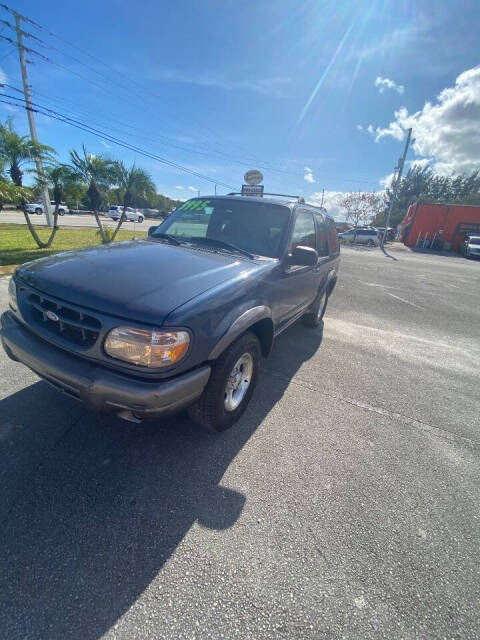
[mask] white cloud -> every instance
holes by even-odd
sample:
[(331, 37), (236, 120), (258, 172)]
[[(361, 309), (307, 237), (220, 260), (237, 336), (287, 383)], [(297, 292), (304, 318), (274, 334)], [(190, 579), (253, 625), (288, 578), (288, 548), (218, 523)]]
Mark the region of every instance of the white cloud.
[(394, 178), (395, 174), (396, 173), (392, 172), (379, 180), (379, 184), (383, 186), (384, 189), (391, 186), (393, 178)]
[(375, 81), (375, 85), (378, 89), (381, 94), (385, 92), (387, 89), (395, 91), (399, 94), (403, 94), (405, 89), (403, 85), (398, 84), (394, 81), (386, 77), (378, 76)]
[(345, 217), (344, 210), (340, 207), (340, 203), (347, 194), (346, 192), (334, 191), (325, 191), (324, 193), (320, 192), (314, 192), (310, 197), (306, 198), (308, 202), (316, 206), (320, 206), (322, 202), (322, 196), (323, 198), (323, 205), (327, 211), (328, 215), (332, 216), (335, 220), (343, 221)]
[(480, 160), (480, 129), (478, 125), (480, 121), (480, 66), (462, 72), (456, 79), (455, 86), (443, 89), (434, 102), (426, 102), (422, 109), (410, 115), (404, 106), (394, 113), (395, 118), (386, 129), (375, 128), (375, 141), (389, 136), (402, 141), (407, 128), (412, 128), (414, 141), (413, 146), (414, 151), (421, 161), (431, 160), (433, 169), (438, 173), (447, 174), (453, 172), (469, 172), (478, 168)]
[(0, 84), (4, 84), (8, 82), (8, 78), (6, 73), (5, 72), (1, 67), (0, 69)]
[(178, 190), (187, 191), (198, 192), (198, 188), (194, 186), (187, 186), (177, 185), (174, 187)]
[(105, 148), (110, 149), (111, 149), (111, 145), (110, 145), (103, 140), (100, 140), (101, 143)]
[(304, 180), (310, 183), (314, 183), (316, 182), (313, 176), (313, 173), (311, 168), (306, 166), (304, 168), (305, 171)]
[[(391, 137), (399, 141), (403, 140), (405, 133), (404, 128), (396, 121), (391, 122), (389, 126), (385, 128), (377, 127), (375, 130), (371, 124), (368, 128), (368, 133), (374, 137), (375, 142), (379, 142), (382, 138), (387, 137)], [(395, 112), (396, 117), (401, 112)]]
[(166, 69), (155, 74), (155, 77), (163, 80), (230, 91), (238, 90), (242, 91), (246, 90), (266, 95), (270, 95), (279, 96), (287, 94), (287, 88), (292, 84), (292, 79), (286, 76), (262, 77), (250, 79), (233, 80), (207, 73), (199, 74), (189, 74), (176, 69)]
[(372, 135), (374, 138), (375, 134), (375, 130), (374, 127), (370, 124), (366, 127), (361, 126), (363, 125), (357, 124), (356, 129), (360, 132)]

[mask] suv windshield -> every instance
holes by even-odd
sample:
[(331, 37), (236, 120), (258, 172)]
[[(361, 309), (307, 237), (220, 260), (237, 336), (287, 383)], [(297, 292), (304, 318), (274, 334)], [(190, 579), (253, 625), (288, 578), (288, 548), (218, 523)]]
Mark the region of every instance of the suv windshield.
[(473, 237), (473, 236), (468, 239), (468, 243), (471, 245), (480, 245), (480, 237)]
[(152, 235), (153, 238), (166, 234), (181, 241), (194, 242), (204, 245), (210, 240), (213, 246), (227, 250), (229, 244), (233, 252), (237, 248), (250, 253), (273, 258), (278, 257), (290, 216), (289, 207), (265, 202), (255, 202), (228, 198), (203, 199), (199, 198), (187, 201), (162, 223)]

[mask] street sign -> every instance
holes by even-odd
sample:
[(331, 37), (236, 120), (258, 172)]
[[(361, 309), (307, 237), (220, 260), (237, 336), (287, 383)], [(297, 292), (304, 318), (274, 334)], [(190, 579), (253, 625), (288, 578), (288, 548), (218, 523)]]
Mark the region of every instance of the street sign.
[(249, 185), (257, 185), (261, 183), (263, 179), (263, 175), (260, 171), (256, 170), (250, 170), (245, 173), (244, 178), (245, 182)]
[(246, 184), (242, 185), (242, 196), (246, 196), (263, 197), (264, 186), (262, 185), (253, 185)]

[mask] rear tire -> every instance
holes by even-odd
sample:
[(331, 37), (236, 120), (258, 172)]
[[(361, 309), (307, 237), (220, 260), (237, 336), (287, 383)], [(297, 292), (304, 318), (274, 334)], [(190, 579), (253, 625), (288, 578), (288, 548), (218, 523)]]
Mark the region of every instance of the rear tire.
[(316, 302), (315, 302), (313, 307), (302, 317), (302, 321), (304, 325), (313, 328), (318, 327), (322, 321), (327, 307), (329, 295), (326, 289)]
[(59, 215), (61, 216), (65, 215), (65, 210), (63, 209), (59, 209), (58, 212)]
[(37, 208), (36, 207), (35, 212), (37, 215), (41, 215), (43, 212), (41, 208)]
[(213, 364), (211, 376), (201, 396), (188, 410), (190, 418), (199, 425), (216, 432), (221, 432), (231, 427), (241, 416), (245, 410), (253, 393), (258, 377), (259, 363), (261, 350), (259, 340), (253, 333), (247, 332), (235, 340), (219, 357)]

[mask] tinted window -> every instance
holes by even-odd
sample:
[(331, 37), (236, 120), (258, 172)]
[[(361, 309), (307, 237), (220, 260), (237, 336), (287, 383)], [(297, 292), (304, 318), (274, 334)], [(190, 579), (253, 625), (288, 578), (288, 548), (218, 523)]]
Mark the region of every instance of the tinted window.
[(278, 257), (290, 217), (290, 209), (284, 206), (265, 202), (254, 202), (236, 198), (221, 198), (203, 199), (188, 200), (167, 218), (152, 235), (167, 233), (177, 238), (192, 243), (211, 240), (235, 245), (254, 254), (270, 257)]
[(304, 211), (298, 211), (296, 218), (293, 233), (292, 235), (291, 250), (298, 246), (307, 246), (316, 249), (316, 235), (313, 217), (311, 213)]
[(315, 214), (315, 218), (317, 229), (317, 252), (320, 257), (329, 255), (329, 252), (327, 236), (327, 227), (323, 215), (319, 214)]
[(333, 255), (339, 253), (339, 243), (338, 236), (335, 224), (330, 218), (325, 218), (327, 228), (329, 245), (330, 245), (330, 251)]

